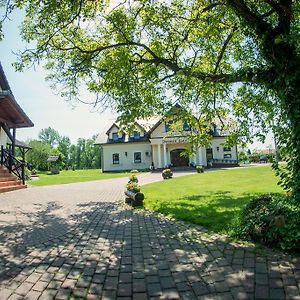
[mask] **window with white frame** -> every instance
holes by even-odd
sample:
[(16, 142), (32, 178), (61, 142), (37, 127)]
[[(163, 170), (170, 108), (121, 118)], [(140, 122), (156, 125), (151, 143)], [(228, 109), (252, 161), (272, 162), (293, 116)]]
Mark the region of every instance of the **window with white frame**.
[(167, 132), (171, 131), (171, 126), (173, 122), (172, 120), (168, 120), (170, 121), (166, 121), (165, 124), (165, 132)]
[(141, 152), (134, 152), (134, 163), (141, 163), (142, 159), (141, 161)]
[(113, 165), (114, 164), (119, 164), (120, 162), (119, 157), (119, 153), (116, 153), (112, 154)]
[(135, 131), (134, 134), (134, 139), (139, 139), (140, 137), (140, 132)]
[(191, 131), (191, 129), (190, 125), (186, 122), (184, 122), (183, 125), (183, 131)]
[(231, 151), (231, 147), (224, 147), (223, 150), (225, 152), (230, 152)]

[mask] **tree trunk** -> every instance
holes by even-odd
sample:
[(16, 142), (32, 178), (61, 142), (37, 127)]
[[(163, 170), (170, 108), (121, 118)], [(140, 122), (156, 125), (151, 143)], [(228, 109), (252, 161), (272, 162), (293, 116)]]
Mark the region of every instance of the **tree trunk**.
[(290, 190), (297, 201), (300, 205), (300, 59), (297, 57), (290, 57), (290, 64), (281, 71), (281, 74), (278, 73), (278, 79), (280, 80), (275, 81), (277, 94), (281, 102), (281, 106), (287, 120), (287, 129), (282, 131), (278, 137), (278, 141), (285, 155), (285, 159), (287, 160), (287, 171), (288, 169), (287, 175), (281, 174), (281, 178), (285, 186)]
[(300, 205), (300, 84), (299, 80), (300, 78), (300, 74), (297, 81), (296, 79), (296, 84), (292, 90), (286, 95), (285, 99), (286, 111), (288, 120), (290, 123), (290, 135), (289, 140), (287, 144), (288, 151), (290, 155), (290, 159), (288, 161), (288, 168), (290, 168), (291, 174), (291, 183), (290, 183), (293, 194), (296, 198)]
[[(287, 162), (287, 172), (280, 175), (283, 183), (283, 186), (290, 190), (300, 205), (300, 58), (297, 54), (296, 48), (293, 44), (283, 43), (276, 44), (272, 37), (265, 46), (266, 59), (273, 64), (273, 68), (274, 74), (270, 74), (270, 78), (265, 84), (275, 91), (280, 101), (281, 108), (284, 115), (283, 118), (287, 120), (286, 124), (278, 124), (278, 126), (282, 126), (278, 138), (278, 142), (285, 155), (284, 155)], [(284, 125), (288, 126), (285, 131)]]

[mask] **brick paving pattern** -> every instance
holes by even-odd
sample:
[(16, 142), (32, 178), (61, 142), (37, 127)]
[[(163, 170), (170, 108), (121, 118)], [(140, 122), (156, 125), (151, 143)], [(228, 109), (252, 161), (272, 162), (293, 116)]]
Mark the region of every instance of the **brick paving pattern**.
[[(132, 209), (119, 203), (126, 178), (121, 178), (96, 182), (39, 188), (32, 188), (0, 195), (0, 300), (25, 299), (134, 299), (138, 300), (149, 299), (300, 299), (300, 259), (265, 249), (258, 250), (253, 247), (228, 241), (225, 236), (208, 232), (202, 227), (189, 225), (153, 213)], [(141, 175), (141, 183), (160, 180), (160, 174)]]

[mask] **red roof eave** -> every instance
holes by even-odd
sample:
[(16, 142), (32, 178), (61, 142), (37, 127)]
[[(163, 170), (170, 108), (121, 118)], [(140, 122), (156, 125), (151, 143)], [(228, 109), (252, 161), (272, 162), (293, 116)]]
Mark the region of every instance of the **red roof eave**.
[(16, 101), (13, 95), (10, 91), (1, 91), (0, 94), (0, 120), (5, 123), (11, 128), (16, 127), (14, 128), (33, 127), (34, 125), (33, 123), (21, 108)]

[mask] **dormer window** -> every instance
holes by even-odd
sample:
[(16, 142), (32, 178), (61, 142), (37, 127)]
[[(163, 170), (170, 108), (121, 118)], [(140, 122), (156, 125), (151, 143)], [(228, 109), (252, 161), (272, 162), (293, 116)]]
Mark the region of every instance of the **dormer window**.
[(217, 127), (214, 123), (213, 126), (213, 135), (217, 135)]
[(118, 133), (112, 133), (112, 140), (114, 141), (118, 141), (119, 137), (118, 138)]
[(183, 131), (191, 131), (191, 129), (190, 125), (186, 122), (184, 122), (183, 125)]
[(134, 132), (134, 139), (140, 139), (140, 132)]
[(171, 131), (171, 126), (173, 122), (174, 121), (169, 121), (165, 122), (165, 132), (167, 132)]

